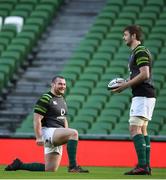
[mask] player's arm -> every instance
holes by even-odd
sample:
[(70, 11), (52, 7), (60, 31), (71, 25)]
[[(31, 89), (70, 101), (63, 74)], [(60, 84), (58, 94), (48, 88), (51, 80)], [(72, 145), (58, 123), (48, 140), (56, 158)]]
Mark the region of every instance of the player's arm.
[(112, 92), (120, 92), (129, 87), (134, 86), (141, 83), (142, 82), (148, 79), (149, 79), (150, 75), (149, 70), (149, 66), (143, 66), (139, 68), (140, 72), (139, 74), (132, 79), (120, 84), (121, 85), (117, 88), (112, 90)]
[(64, 127), (67, 128), (68, 128), (68, 122), (67, 118), (65, 118), (64, 123)]
[(49, 102), (51, 97), (50, 96), (50, 95), (46, 93), (47, 94), (42, 95), (40, 99), (37, 102), (34, 107), (34, 130), (36, 137), (36, 141), (37, 145), (43, 145), (42, 133), (41, 131), (42, 127), (42, 123), (41, 122), (45, 115), (47, 111)]
[(136, 62), (139, 68), (139, 74), (133, 78), (124, 83), (120, 83), (122, 84), (117, 88), (111, 91), (116, 92), (120, 92), (129, 87), (131, 87), (141, 83), (146, 80), (149, 79), (150, 75), (149, 66), (149, 58), (147, 54), (148, 53), (143, 52), (139, 52), (137, 55)]
[(149, 79), (150, 75), (149, 70), (149, 66), (143, 66), (139, 68), (140, 73), (132, 79), (130, 80), (126, 83), (127, 87), (134, 86), (141, 83), (142, 82), (148, 79)]
[(38, 146), (43, 145), (42, 133), (41, 130), (42, 126), (41, 125), (41, 121), (43, 118), (43, 116), (37, 113), (34, 113), (34, 118), (33, 122), (34, 126), (34, 130), (36, 138), (36, 141), (37, 145), (40, 145)]

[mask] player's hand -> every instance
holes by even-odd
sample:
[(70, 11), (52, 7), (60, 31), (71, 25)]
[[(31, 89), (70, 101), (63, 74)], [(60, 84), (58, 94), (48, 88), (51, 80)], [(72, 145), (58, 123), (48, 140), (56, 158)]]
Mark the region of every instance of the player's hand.
[(123, 82), (119, 84), (118, 88), (112, 90), (112, 92), (117, 93), (119, 93), (126, 89), (128, 86), (127, 87), (127, 82)]
[(44, 144), (43, 138), (36, 138), (36, 144), (39, 146), (43, 146)]

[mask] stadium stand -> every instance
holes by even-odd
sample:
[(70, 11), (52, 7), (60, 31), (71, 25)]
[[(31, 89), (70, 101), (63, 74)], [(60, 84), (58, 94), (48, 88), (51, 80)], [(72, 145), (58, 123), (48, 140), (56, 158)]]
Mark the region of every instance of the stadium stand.
[[(164, 123), (166, 123), (165, 106), (166, 97), (165, 84), (166, 75), (165, 70), (165, 60), (166, 44), (165, 29), (166, 5), (164, 0), (127, 0), (87, 1), (68, 1), (65, 5), (59, 0), (16, 0), (11, 3), (7, 0), (0, 7), (0, 16), (3, 18), (10, 15), (23, 17), (25, 22), (22, 30), (19, 34), (15, 34), (12, 30), (8, 33), (3, 31), (3, 24), (0, 34), (0, 65), (2, 64), (0, 71), (0, 86), (1, 102), (5, 96), (9, 99), (11, 104), (18, 102), (25, 101), (25, 105), (24, 110), (18, 106), (20, 121), (17, 129), (13, 129), (18, 135), (26, 131), (28, 135), (33, 134), (32, 123), (32, 115), (26, 116), (32, 109), (32, 101), (36, 100), (42, 90), (46, 90), (50, 76), (56, 72), (60, 73), (67, 78), (68, 86), (66, 97), (69, 108), (69, 119), (71, 127), (78, 129), (79, 133), (83, 135), (89, 135), (94, 134), (110, 136), (112, 135), (129, 136), (128, 127), (128, 114), (131, 95), (130, 90), (126, 90), (122, 93), (117, 95), (111, 94), (107, 89), (107, 82), (115, 77), (119, 77), (128, 78), (128, 73), (127, 64), (129, 52), (128, 48), (124, 47), (122, 37), (122, 31), (125, 26), (129, 24), (138, 24), (142, 26), (144, 30), (144, 43), (151, 51), (154, 59), (153, 68), (153, 74), (157, 95), (157, 102), (152, 121), (149, 127), (150, 134), (156, 137), (166, 135)], [(17, 82), (25, 86), (14, 92), (15, 97), (8, 94), (8, 90), (19, 77), (17, 76), (22, 73), (20, 67), (26, 67), (31, 63), (38, 67), (42, 67), (38, 73), (33, 66), (27, 68), (26, 73), (27, 75), (23, 82), (19, 81)], [(56, 66), (50, 68), (49, 73), (46, 66), (52, 64)], [(39, 77), (47, 83), (41, 85), (38, 78)], [(61, 11), (58, 17), (58, 7), (62, 7)], [(35, 55), (35, 59), (32, 63), (32, 54)], [(80, 18), (80, 22), (76, 21), (76, 16)], [(73, 31), (77, 32), (77, 37), (71, 32)], [(28, 107), (28, 113), (22, 112)], [(47, 26), (51, 23), (55, 24), (55, 26)], [(53, 45), (54, 40), (59, 46)], [(4, 117), (7, 118), (6, 112), (4, 110)], [(29, 84), (33, 80), (35, 84), (31, 85)], [(30, 99), (24, 99), (25, 94)], [(10, 108), (9, 104), (4, 108)], [(70, 24), (65, 27), (66, 22)], [(58, 63), (61, 67), (57, 69)], [(3, 104), (1, 110), (3, 115)], [(66, 31), (69, 36), (65, 36)], [(62, 39), (66, 45), (62, 44)], [(88, 7), (84, 4), (89, 3)], [(55, 60), (54, 55), (56, 55), (56, 63)], [(64, 28), (68, 28), (67, 32)]]
[[(1, 104), (0, 109), (2, 115), (2, 119), (7, 118), (9, 123), (6, 121), (8, 126), (10, 126), (10, 121), (20, 124), (23, 120), (32, 110), (34, 103), (43, 91), (47, 90), (50, 78), (60, 71), (64, 65), (67, 58), (70, 57), (75, 45), (76, 48), (77, 44), (87, 31), (105, 2), (97, 1), (94, 9), (93, 2), (88, 2), (92, 4), (87, 9), (86, 2), (78, 1), (64, 2), (61, 0), (32, 0), (28, 1), (24, 0), (19, 0), (14, 3), (13, 2), (11, 8), (9, 4), (10, 11), (6, 9), (7, 13), (3, 15), (4, 18), (8, 16), (20, 16), (24, 18), (24, 23), (22, 31), (11, 39), (3, 37), (1, 42), (5, 44), (1, 46), (2, 51), (0, 59), (2, 63), (11, 68), (12, 78), (10, 81), (11, 88), (4, 86), (1, 82)], [(13, 133), (15, 130), (13, 127), (12, 131), (5, 127), (7, 134)], [(11, 110), (10, 115), (14, 111), (12, 119), (8, 115), (7, 109)], [(2, 73), (1, 78), (6, 85), (4, 73)], [(4, 4), (6, 3), (10, 4), (10, 1), (0, 1)], [(74, 80), (67, 82), (73, 84)], [(32, 121), (29, 121), (29, 125), (31, 126)], [(9, 67), (6, 71), (9, 71)], [(23, 131), (17, 130), (23, 133)], [(17, 116), (17, 111), (19, 115)]]
[[(0, 42), (1, 46), (0, 51), (0, 83), (1, 105), (1, 117), (2, 121), (6, 120), (6, 126), (13, 126), (9, 130), (15, 131), (14, 126), (12, 124), (16, 123), (15, 128), (17, 128), (17, 123), (20, 123), (20, 119), (26, 116), (27, 113), (21, 110), (25, 108), (16, 107), (20, 105), (15, 105), (16, 101), (10, 103), (8, 108), (4, 108), (3, 105), (5, 98), (11, 98), (8, 95), (12, 88), (14, 88), (16, 84), (15, 84), (18, 79), (20, 79), (21, 74), (25, 71), (25, 68), (29, 65), (28, 56), (41, 37), (42, 34), (50, 21), (51, 17), (53, 17), (58, 9), (62, 2), (61, 0), (49, 1), (28, 0), (28, 1), (24, 0), (14, 1), (7, 0), (0, 2), (0, 13), (2, 22), (0, 34)], [(10, 104), (14, 104), (15, 108), (9, 113), (9, 108), (11, 108)], [(14, 116), (11, 119), (11, 114)]]
[[(119, 95), (113, 95), (106, 91), (106, 82), (117, 76), (123, 77), (127, 77), (127, 59), (130, 51), (122, 45), (122, 30), (126, 25), (135, 23), (143, 26), (144, 32), (144, 43), (152, 52), (154, 59), (154, 80), (157, 91), (157, 95), (159, 96), (159, 92), (163, 87), (165, 80), (165, 74), (163, 70), (157, 66), (162, 66), (163, 62), (160, 61), (161, 52), (165, 44), (165, 39), (164, 32), (161, 36), (155, 28), (161, 27), (160, 30), (162, 33), (165, 22), (162, 14), (164, 1), (155, 2), (157, 1), (118, 1), (111, 0), (107, 1), (106, 5), (96, 19), (85, 38), (86, 43), (86, 37), (90, 37), (91, 39), (95, 39), (96, 43), (94, 41), (95, 47), (90, 52), (86, 51), (83, 56), (91, 54), (91, 57), (88, 57), (85, 64), (81, 65), (81, 77), (78, 72), (77, 80), (79, 84), (85, 77), (90, 83), (93, 78), (93, 86), (88, 85), (88, 96), (84, 99), (82, 107), (77, 108), (74, 118), (71, 125), (74, 127), (74, 122), (77, 123), (77, 117), (78, 115), (80, 120), (80, 112), (83, 118), (86, 113), (91, 117), (92, 113), (94, 117), (90, 121), (90, 127), (86, 128), (78, 126), (78, 130), (81, 129), (79, 133), (84, 132), (84, 134), (108, 134), (106, 135), (128, 134), (128, 108), (131, 96), (131, 92), (127, 91)], [(164, 125), (164, 117), (160, 116), (161, 120), (156, 119), (162, 111), (164, 108), (163, 104), (157, 103), (152, 123), (148, 128), (152, 135), (159, 135), (160, 133), (162, 122)], [(95, 100), (89, 105), (89, 100), (94, 94), (98, 95), (93, 99), (103, 96), (103, 102), (102, 102)], [(91, 113), (86, 111), (86, 107), (90, 109)], [(84, 81), (81, 86), (87, 87)], [(72, 86), (70, 92), (72, 92), (72, 88), (75, 88), (76, 84)], [(80, 51), (84, 51), (84, 49), (80, 47)], [(92, 47), (87, 42), (88, 47)], [(72, 57), (70, 63), (72, 67)], [(95, 114), (93, 109), (97, 109)], [(93, 72), (93, 76), (89, 75)], [(70, 100), (69, 102), (69, 110), (70, 108)], [(97, 38), (97, 34), (100, 36)], [(106, 127), (110, 127), (107, 130)], [(100, 124), (101, 121), (103, 125)]]

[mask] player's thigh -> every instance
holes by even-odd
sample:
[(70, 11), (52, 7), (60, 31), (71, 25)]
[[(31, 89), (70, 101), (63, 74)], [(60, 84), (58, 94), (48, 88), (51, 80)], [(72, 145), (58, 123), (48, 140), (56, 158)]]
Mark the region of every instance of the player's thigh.
[(132, 138), (133, 137), (138, 134), (142, 134), (142, 128), (144, 124), (144, 120), (145, 121), (143, 117), (135, 116), (131, 116), (129, 120), (129, 123), (130, 127), (129, 127)]
[(142, 133), (144, 136), (148, 135), (147, 129), (149, 121), (146, 119), (144, 122), (143, 126), (142, 127)]
[(45, 171), (57, 171), (59, 167), (61, 161), (62, 155), (58, 153), (55, 152), (51, 153), (45, 154)]
[(61, 145), (67, 143), (68, 140), (71, 139), (72, 136), (74, 140), (74, 137), (77, 141), (78, 137), (78, 133), (75, 129), (67, 128), (58, 128), (54, 131), (53, 138), (53, 143), (56, 145)]

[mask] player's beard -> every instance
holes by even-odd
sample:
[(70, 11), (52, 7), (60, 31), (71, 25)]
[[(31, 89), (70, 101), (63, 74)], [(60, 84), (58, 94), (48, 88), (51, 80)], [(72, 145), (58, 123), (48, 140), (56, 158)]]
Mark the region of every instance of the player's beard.
[(64, 94), (64, 89), (63, 91), (58, 89), (53, 91), (55, 92), (55, 94), (59, 96), (63, 96)]
[(125, 41), (126, 45), (129, 47), (131, 47), (132, 43), (132, 37), (130, 35)]
[(129, 47), (131, 47), (132, 43), (132, 41), (130, 40), (126, 42), (126, 45)]

